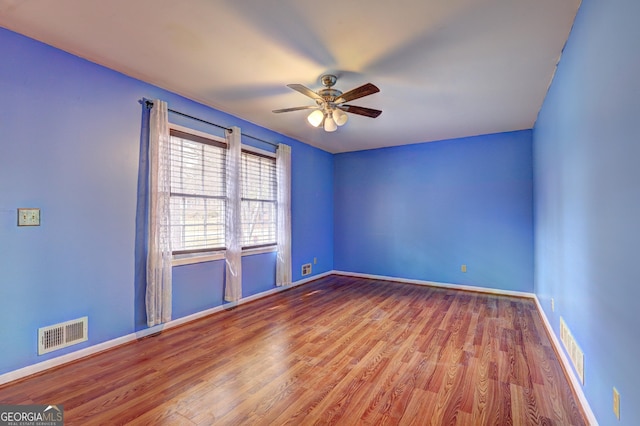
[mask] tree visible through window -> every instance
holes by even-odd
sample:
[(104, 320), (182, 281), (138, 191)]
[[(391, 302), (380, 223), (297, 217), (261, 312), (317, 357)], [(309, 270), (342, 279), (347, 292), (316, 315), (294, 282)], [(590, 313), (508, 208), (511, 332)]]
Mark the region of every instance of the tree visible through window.
[(277, 187), (275, 158), (265, 156), (243, 150), (241, 158), (241, 199), (242, 221), (242, 248), (266, 246), (276, 244), (276, 219)]
[[(171, 233), (173, 254), (182, 254), (221, 250), (225, 248), (226, 168), (226, 144), (212, 139), (174, 129), (171, 129)], [(243, 150), (241, 157), (240, 187), (241, 191), (242, 248), (250, 248), (276, 245), (276, 221), (277, 187), (275, 158)]]
[(174, 254), (225, 249), (225, 212), (226, 202), (225, 165), (226, 149), (224, 143), (171, 129), (171, 235)]

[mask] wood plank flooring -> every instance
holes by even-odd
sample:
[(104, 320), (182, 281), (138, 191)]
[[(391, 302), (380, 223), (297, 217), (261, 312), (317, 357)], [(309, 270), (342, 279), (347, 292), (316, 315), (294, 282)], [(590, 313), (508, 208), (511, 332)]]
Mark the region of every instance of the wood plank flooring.
[(63, 404), (66, 425), (119, 424), (160, 425), (308, 425), (320, 424), (371, 425), (582, 425), (586, 423), (531, 300), (347, 277), (331, 276), (193, 322), (157, 335), (0, 387), (0, 404)]

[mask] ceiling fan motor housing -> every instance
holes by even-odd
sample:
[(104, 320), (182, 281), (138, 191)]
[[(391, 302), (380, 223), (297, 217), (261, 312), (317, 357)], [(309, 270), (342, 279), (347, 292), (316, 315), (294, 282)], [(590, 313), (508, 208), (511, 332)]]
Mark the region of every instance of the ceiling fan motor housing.
[(334, 102), (341, 94), (342, 96), (342, 92), (336, 89), (328, 88), (326, 89), (322, 89), (318, 91), (318, 93), (323, 99), (324, 97), (325, 102), (330, 103)]

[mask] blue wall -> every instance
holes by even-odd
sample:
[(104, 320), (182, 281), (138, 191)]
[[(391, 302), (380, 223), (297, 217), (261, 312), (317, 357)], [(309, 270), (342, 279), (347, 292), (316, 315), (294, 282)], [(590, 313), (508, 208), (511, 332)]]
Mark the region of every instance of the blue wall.
[[(640, 25), (640, 3), (636, 0), (584, 1), (534, 130), (335, 155), (327, 153), (0, 28), (0, 322), (0, 374), (130, 333), (144, 326), (143, 288), (135, 283), (135, 258), (139, 159), (144, 112), (138, 100), (144, 97), (167, 99), (171, 108), (227, 126), (236, 125), (256, 137), (292, 145), (293, 279), (300, 279), (300, 265), (318, 259), (314, 274), (332, 269), (521, 291), (535, 290), (557, 334), (560, 315), (564, 317), (585, 354), (585, 393), (601, 424), (640, 424), (640, 368), (640, 335), (635, 307), (640, 295), (634, 268), (640, 231), (640, 168), (636, 165), (640, 154)], [(174, 317), (187, 315), (222, 304), (224, 264), (218, 261), (174, 268)], [(90, 316), (90, 342), (43, 356), (37, 357), (36, 328), (86, 315)], [(273, 253), (243, 257), (245, 297), (273, 288)], [(17, 207), (41, 207), (42, 227), (16, 227)], [(616, 386), (622, 395), (622, 422), (616, 422), (611, 409), (611, 387)], [(217, 134), (215, 130), (171, 115), (171, 121)], [(460, 272), (460, 264), (468, 264), (468, 273)], [(550, 310), (550, 298), (555, 298), (555, 313)], [(248, 138), (244, 142), (267, 148)]]
[[(640, 367), (640, 322), (639, 318), (640, 288), (637, 269), (640, 237), (640, 125), (640, 2), (633, 0), (598, 1), (583, 0), (557, 72), (534, 129), (535, 213), (535, 290), (555, 330), (559, 336), (559, 316), (564, 318), (585, 355), (585, 394), (600, 424), (640, 425)], [(612, 390), (614, 386), (621, 392), (621, 422), (616, 420), (612, 410)], [(555, 312), (551, 311), (550, 298), (555, 300)]]
[[(335, 157), (334, 214), (334, 266), (337, 270), (529, 292), (533, 292), (532, 163), (531, 130), (341, 154)], [(467, 273), (461, 272), (461, 264), (467, 264)]]
[[(171, 108), (226, 126), (240, 126), (244, 132), (269, 141), (292, 145), (292, 212), (293, 280), (300, 280), (300, 265), (317, 257), (314, 274), (333, 270), (333, 156), (329, 154), (184, 98), (0, 28), (0, 214), (0, 324), (0, 374), (124, 335), (144, 327), (144, 289), (136, 279), (135, 253), (138, 212), (138, 175), (144, 111), (138, 101), (143, 97), (165, 99)], [(174, 318), (220, 305), (223, 297), (223, 263), (219, 261), (174, 268)], [(89, 315), (89, 342), (37, 357), (37, 328)], [(275, 258), (273, 253), (243, 257), (243, 295), (247, 296), (275, 288)], [(42, 226), (30, 228), (16, 227), (18, 207), (41, 207)], [(220, 135), (220, 131), (170, 114), (170, 121)], [(265, 149), (270, 148), (247, 137), (242, 141)]]

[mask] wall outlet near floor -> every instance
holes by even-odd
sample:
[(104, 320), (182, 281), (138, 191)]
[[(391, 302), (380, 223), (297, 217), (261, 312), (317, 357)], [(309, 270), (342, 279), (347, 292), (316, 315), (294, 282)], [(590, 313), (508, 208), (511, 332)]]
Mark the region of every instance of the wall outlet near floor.
[(620, 395), (618, 391), (614, 386), (613, 389), (613, 407), (614, 415), (615, 413), (617, 419), (620, 420)]
[(310, 275), (312, 271), (312, 267), (311, 263), (307, 263), (302, 265), (302, 276)]
[(466, 273), (467, 271), (467, 266), (466, 264), (462, 264), (461, 267), (461, 272)]
[(553, 313), (555, 311), (555, 307), (554, 298), (551, 298), (550, 301), (551, 305), (551, 309)]
[(317, 257), (314, 257), (313, 262), (313, 264), (317, 264)]
[(582, 385), (584, 385), (584, 353), (578, 345), (574, 337), (571, 333), (563, 318), (560, 316), (560, 339), (567, 352)]

